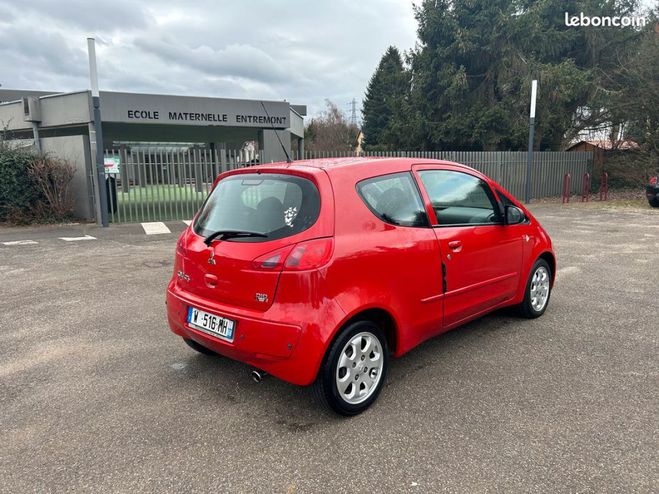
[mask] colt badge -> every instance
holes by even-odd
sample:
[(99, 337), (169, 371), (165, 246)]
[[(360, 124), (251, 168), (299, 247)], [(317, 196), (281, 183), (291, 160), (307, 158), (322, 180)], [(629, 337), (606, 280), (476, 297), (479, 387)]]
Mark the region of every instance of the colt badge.
[(211, 249), (209, 258), (207, 262), (211, 265), (216, 265), (214, 250), (212, 250)]

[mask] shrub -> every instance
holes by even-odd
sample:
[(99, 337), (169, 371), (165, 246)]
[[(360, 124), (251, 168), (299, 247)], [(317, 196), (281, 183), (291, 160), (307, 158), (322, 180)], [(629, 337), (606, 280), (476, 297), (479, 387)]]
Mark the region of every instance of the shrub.
[(37, 211), (41, 210), (41, 216), (45, 215), (45, 219), (59, 221), (67, 219), (71, 217), (73, 212), (73, 199), (70, 192), (70, 184), (75, 173), (75, 169), (68, 161), (45, 156), (35, 158), (29, 166), (28, 170), (28, 174), (35, 182), (44, 198), (45, 208), (38, 208)]
[(611, 152), (607, 154), (603, 169), (609, 173), (609, 184), (611, 187), (624, 188), (636, 188), (643, 187), (647, 182), (649, 177), (657, 173), (659, 166), (655, 156), (648, 152), (638, 151), (626, 151), (622, 152)]
[(42, 196), (33, 178), (27, 171), (35, 156), (29, 151), (11, 148), (0, 141), (0, 221), (8, 221), (21, 223), (31, 221), (34, 211)]

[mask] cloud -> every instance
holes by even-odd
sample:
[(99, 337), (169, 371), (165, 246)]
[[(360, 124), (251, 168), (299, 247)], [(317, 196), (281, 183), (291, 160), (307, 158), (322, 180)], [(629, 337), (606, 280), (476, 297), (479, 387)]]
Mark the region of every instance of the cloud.
[(287, 100), (308, 105), (311, 113), (322, 109), (326, 97), (345, 109), (353, 97), (361, 101), (368, 81), (387, 46), (393, 44), (404, 50), (412, 47), (416, 38), (411, 1), (381, 0), (311, 2), (300, 0), (253, 0), (246, 2), (199, 0), (182, 4), (174, 0), (77, 0), (62, 2), (43, 0), (0, 0), (0, 83), (3, 87), (54, 90), (77, 90), (88, 86), (86, 36), (97, 37), (97, 54), (101, 89), (108, 90)]
[(145, 27), (149, 21), (148, 13), (140, 3), (129, 0), (96, 1), (82, 0), (67, 0), (63, 1), (43, 0), (24, 0), (19, 2), (21, 13), (52, 21), (52, 23), (43, 22), (33, 25), (33, 32), (38, 32), (41, 25), (55, 24), (63, 27), (68, 26), (73, 26), (92, 31), (106, 31), (121, 30)]
[(226, 74), (234, 77), (263, 82), (278, 83), (288, 79), (286, 69), (270, 55), (258, 48), (245, 44), (232, 44), (217, 50), (207, 45), (202, 45), (192, 48), (183, 46), (171, 39), (167, 40), (144, 38), (137, 38), (134, 43), (136, 47), (153, 54), (166, 63), (172, 63), (204, 73), (210, 76)]

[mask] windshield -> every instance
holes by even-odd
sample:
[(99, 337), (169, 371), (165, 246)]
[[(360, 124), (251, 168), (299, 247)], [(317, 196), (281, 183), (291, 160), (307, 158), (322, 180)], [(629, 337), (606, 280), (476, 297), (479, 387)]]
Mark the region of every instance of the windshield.
[(207, 237), (218, 231), (232, 231), (255, 232), (267, 235), (267, 237), (250, 236), (226, 238), (234, 242), (261, 242), (284, 238), (301, 232), (312, 226), (318, 218), (320, 207), (320, 200), (317, 188), (310, 180), (291, 175), (266, 173), (251, 173), (231, 176), (220, 181), (205, 202), (193, 226), (194, 231), (203, 237)]

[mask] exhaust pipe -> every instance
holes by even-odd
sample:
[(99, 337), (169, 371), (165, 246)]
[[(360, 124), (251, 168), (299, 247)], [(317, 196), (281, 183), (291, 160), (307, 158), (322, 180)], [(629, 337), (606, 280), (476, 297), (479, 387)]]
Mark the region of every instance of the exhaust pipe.
[(265, 377), (269, 374), (259, 369), (253, 369), (250, 374), (251, 374), (252, 380), (257, 383), (260, 383), (263, 379)]

